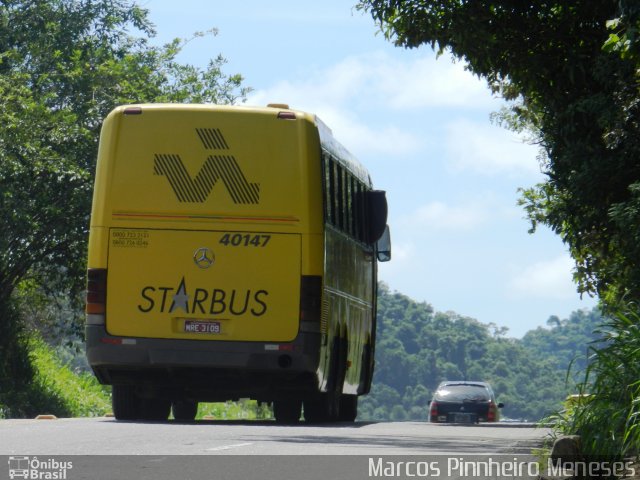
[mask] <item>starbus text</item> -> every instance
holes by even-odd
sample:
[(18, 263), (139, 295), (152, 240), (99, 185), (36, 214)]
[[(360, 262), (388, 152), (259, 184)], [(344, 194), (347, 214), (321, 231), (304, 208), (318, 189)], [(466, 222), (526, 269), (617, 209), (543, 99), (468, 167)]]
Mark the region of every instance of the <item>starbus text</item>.
[(196, 288), (192, 290), (187, 290), (184, 278), (178, 287), (150, 286), (143, 287), (140, 292), (140, 301), (137, 306), (138, 310), (143, 313), (171, 313), (182, 311), (189, 314), (228, 315), (241, 316), (247, 314), (259, 317), (267, 313), (268, 307), (267, 301), (268, 291), (262, 289), (257, 291), (247, 290), (233, 290)]

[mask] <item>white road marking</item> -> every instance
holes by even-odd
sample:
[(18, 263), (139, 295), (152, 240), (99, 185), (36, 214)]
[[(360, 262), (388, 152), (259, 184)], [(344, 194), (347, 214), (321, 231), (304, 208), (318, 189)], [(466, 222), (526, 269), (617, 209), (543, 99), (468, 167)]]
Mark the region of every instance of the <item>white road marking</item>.
[(252, 445), (254, 443), (239, 443), (241, 444), (236, 444), (228, 445), (206, 449), (206, 451), (220, 451), (227, 450), (235, 448), (243, 447)]

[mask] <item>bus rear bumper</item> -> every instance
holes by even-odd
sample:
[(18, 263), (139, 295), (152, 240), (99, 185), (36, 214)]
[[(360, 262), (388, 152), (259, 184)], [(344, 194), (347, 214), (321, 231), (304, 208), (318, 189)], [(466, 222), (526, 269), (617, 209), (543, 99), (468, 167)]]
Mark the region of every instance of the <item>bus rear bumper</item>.
[(187, 340), (115, 337), (108, 335), (103, 325), (86, 325), (86, 351), (89, 364), (102, 384), (126, 384), (135, 385), (141, 394), (151, 396), (167, 396), (173, 398), (189, 398), (201, 401), (222, 401), (240, 398), (251, 398), (268, 401), (297, 392), (304, 396), (304, 391), (317, 391), (317, 372), (320, 335), (316, 333), (299, 334), (295, 340), (286, 344), (258, 342), (227, 342), (207, 340)]

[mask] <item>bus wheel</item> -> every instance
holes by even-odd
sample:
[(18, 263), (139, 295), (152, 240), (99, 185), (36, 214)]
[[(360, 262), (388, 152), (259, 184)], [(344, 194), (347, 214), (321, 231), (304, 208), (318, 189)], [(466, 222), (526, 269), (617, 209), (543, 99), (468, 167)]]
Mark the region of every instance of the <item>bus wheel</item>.
[(339, 395), (333, 392), (316, 394), (312, 399), (305, 399), (304, 404), (304, 417), (306, 422), (313, 423), (322, 423), (338, 420), (339, 402)]
[(131, 385), (120, 385), (114, 384), (112, 387), (112, 406), (114, 417), (118, 420), (135, 420), (139, 418), (140, 414), (140, 401), (135, 392), (135, 387)]
[(354, 422), (357, 416), (358, 397), (355, 395), (341, 395), (340, 401), (339, 420), (347, 422)]
[(302, 401), (298, 400), (275, 400), (273, 406), (273, 411), (276, 422), (282, 424), (289, 424), (296, 423), (299, 421), (302, 411)]
[(371, 383), (373, 375), (372, 350), (368, 341), (364, 347), (362, 358), (362, 362), (360, 378), (358, 387), (357, 391), (359, 395), (369, 393), (371, 387)]
[(193, 421), (197, 414), (198, 406), (198, 402), (192, 401), (182, 400), (172, 402), (171, 407), (174, 419), (178, 421)]
[(167, 420), (171, 409), (171, 404), (170, 400), (162, 398), (142, 398), (140, 403), (141, 405), (141, 415), (142, 419), (152, 421), (162, 421)]

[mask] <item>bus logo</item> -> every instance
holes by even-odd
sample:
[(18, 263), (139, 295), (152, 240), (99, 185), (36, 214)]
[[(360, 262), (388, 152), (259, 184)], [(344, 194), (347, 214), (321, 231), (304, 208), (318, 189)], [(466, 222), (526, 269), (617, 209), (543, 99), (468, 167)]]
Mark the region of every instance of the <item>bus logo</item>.
[(9, 468), (9, 475), (10, 479), (19, 478), (29, 478), (29, 456), (10, 456), (8, 460)]
[(210, 267), (214, 263), (215, 259), (215, 255), (210, 249), (205, 247), (201, 247), (196, 250), (193, 256), (194, 263), (201, 269), (206, 269)]
[(8, 460), (9, 472), (9, 478), (12, 480), (16, 478), (33, 479), (52, 479), (63, 480), (67, 479), (67, 471), (73, 468), (73, 461), (60, 461), (54, 458), (49, 458), (42, 460), (37, 457), (21, 456), (9, 456)]
[[(249, 182), (245, 176), (233, 155), (209, 155), (198, 173), (193, 179), (186, 169), (180, 155), (174, 154), (154, 154), (154, 174), (166, 177), (179, 202), (194, 203), (204, 203), (208, 197), (216, 183), (221, 180), (235, 204), (259, 204), (259, 183)], [(196, 129), (197, 136), (206, 150), (228, 150), (228, 144), (218, 129)]]

